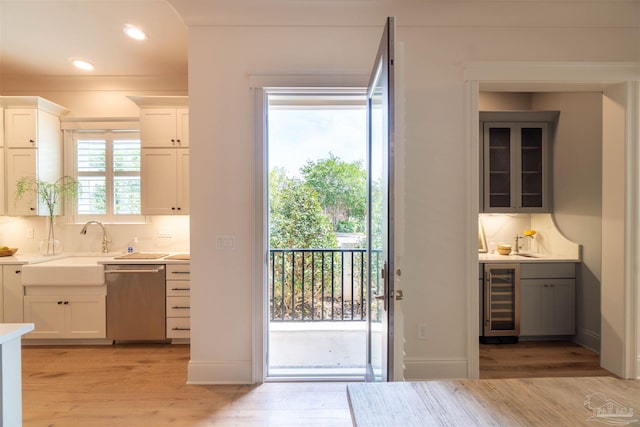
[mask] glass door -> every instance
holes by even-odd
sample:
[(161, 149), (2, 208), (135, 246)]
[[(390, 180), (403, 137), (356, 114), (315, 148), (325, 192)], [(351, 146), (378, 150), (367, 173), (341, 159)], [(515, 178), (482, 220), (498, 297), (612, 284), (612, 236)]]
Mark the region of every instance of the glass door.
[(520, 297), (519, 293), (520, 281), (520, 272), (518, 264), (485, 264), (485, 284), (484, 336), (518, 336), (520, 330), (519, 307)]
[(393, 139), (394, 108), (393, 104), (394, 90), (394, 17), (388, 17), (367, 90), (368, 124), (367, 171), (368, 212), (367, 217), (368, 312), (367, 321), (367, 381), (392, 381), (393, 351), (394, 273), (393, 223), (394, 219), (393, 204)]

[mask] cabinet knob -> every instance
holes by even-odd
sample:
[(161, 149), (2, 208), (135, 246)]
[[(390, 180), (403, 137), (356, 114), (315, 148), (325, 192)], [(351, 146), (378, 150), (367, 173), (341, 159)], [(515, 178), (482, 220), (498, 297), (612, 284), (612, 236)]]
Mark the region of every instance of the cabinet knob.
[(35, 141), (32, 139), (31, 139), (28, 141), (32, 144), (35, 144)]
[(177, 210), (181, 210), (181, 207), (177, 207)]
[(63, 301), (57, 301), (58, 306), (59, 305), (62, 305), (63, 303)]
[(35, 208), (33, 207), (28, 208), (31, 210), (29, 211), (35, 211)]
[(175, 211), (176, 209), (176, 207), (172, 207), (171, 209)]
[(15, 274), (20, 274), (21, 272), (21, 270), (15, 270)]

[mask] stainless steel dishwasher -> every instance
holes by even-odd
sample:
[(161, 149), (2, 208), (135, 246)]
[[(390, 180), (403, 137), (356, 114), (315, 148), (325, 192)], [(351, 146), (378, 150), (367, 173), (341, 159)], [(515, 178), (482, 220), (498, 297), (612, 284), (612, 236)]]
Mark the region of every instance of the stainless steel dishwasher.
[(166, 340), (165, 327), (166, 318), (165, 309), (165, 266), (161, 264), (117, 264), (119, 265), (105, 265), (105, 272), (107, 287), (106, 309), (107, 313), (107, 338), (116, 341), (162, 341)]

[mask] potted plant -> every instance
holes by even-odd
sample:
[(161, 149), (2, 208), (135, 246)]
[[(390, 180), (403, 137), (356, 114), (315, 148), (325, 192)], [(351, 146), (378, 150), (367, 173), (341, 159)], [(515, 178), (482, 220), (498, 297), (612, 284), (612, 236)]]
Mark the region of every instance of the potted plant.
[(34, 194), (39, 199), (38, 203), (42, 203), (46, 206), (48, 214), (48, 235), (47, 239), (41, 242), (41, 252), (45, 255), (54, 255), (61, 250), (59, 242), (55, 240), (54, 231), (54, 219), (56, 212), (56, 205), (68, 196), (74, 197), (78, 194), (79, 184), (75, 178), (68, 176), (63, 176), (53, 183), (46, 182), (31, 176), (24, 176), (19, 179), (16, 184), (16, 191), (15, 196), (16, 200), (22, 199), (27, 194)]

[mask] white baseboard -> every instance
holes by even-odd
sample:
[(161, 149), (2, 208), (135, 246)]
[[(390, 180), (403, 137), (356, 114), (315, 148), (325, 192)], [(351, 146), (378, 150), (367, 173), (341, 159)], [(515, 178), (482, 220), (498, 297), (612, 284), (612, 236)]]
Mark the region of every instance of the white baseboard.
[(577, 330), (577, 335), (574, 337), (573, 342), (589, 349), (599, 354), (600, 354), (601, 343), (601, 339), (600, 334), (594, 332), (583, 328)]
[(408, 381), (415, 381), (439, 379), (459, 379), (468, 377), (468, 364), (466, 359), (432, 359), (405, 357), (404, 362), (405, 367), (404, 374), (404, 379)]
[(253, 384), (252, 373), (252, 365), (250, 361), (232, 361), (210, 362), (201, 362), (189, 361), (188, 366), (187, 383), (204, 385), (209, 384)]

